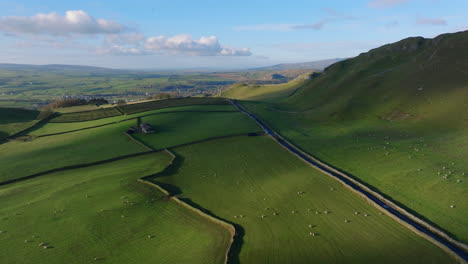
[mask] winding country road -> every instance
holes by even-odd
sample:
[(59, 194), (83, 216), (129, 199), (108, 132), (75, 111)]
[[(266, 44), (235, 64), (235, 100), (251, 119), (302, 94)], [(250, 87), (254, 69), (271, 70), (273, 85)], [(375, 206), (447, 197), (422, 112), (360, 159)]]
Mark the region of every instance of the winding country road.
[(264, 131), (282, 146), (301, 159), (326, 174), (330, 175), (360, 194), (372, 202), (390, 215), (398, 220), (414, 231), (450, 253), (463, 263), (468, 263), (468, 253), (463, 249), (466, 245), (453, 239), (443, 232), (432, 226), (389, 201), (362, 184), (354, 180), (350, 177), (336, 170), (307, 154), (272, 130), (265, 122), (234, 100), (230, 100), (232, 104), (238, 108), (242, 112), (248, 115), (260, 125)]

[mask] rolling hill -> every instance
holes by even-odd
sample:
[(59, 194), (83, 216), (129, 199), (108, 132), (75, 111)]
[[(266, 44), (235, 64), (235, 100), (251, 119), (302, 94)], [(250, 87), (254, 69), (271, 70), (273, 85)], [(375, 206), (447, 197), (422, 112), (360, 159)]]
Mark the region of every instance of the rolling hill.
[(299, 63), (286, 63), (263, 67), (251, 69), (251, 70), (260, 71), (276, 71), (290, 69), (311, 69), (322, 70), (331, 65), (337, 62), (344, 60), (343, 58), (334, 58), (336, 59), (331, 59), (315, 61)]
[(468, 242), (468, 229), (466, 225), (468, 201), (462, 198), (468, 196), (468, 163), (468, 69), (468, 31), (449, 34), (445, 34), (432, 39), (413, 37), (369, 51), (358, 56), (329, 66), (321, 75), (304, 84), (292, 95), (267, 101), (243, 101), (244, 105), (259, 115), (277, 131), (307, 152), (341, 169), (452, 235), (460, 241)]

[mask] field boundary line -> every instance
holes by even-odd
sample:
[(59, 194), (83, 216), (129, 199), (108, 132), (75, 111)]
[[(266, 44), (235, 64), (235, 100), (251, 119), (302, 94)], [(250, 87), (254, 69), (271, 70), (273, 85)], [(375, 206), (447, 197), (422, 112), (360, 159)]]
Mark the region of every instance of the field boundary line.
[[(139, 117), (145, 117), (155, 115), (163, 114), (182, 113), (188, 113), (186, 112), (195, 113), (237, 113), (240, 111), (199, 111), (193, 110), (195, 111), (169, 111), (157, 113), (147, 114), (139, 116), (124, 119), (99, 125), (93, 126), (77, 129), (66, 131), (54, 133), (38, 135), (36, 137), (40, 138), (41, 137), (45, 137), (64, 134), (69, 133), (76, 132), (89, 129), (97, 128), (105, 126), (110, 125), (116, 124), (136, 119)], [(90, 120), (88, 121), (64, 122), (49, 122), (52, 124), (62, 124), (73, 123), (86, 122), (93, 121), (95, 120)]]
[[(458, 261), (460, 263), (466, 263), (468, 245), (453, 238), (444, 232), (409, 212), (370, 188), (364, 184), (356, 180), (350, 176), (334, 168), (311, 155), (303, 151), (274, 131), (261, 119), (236, 102), (232, 100), (230, 101), (241, 111), (248, 115), (258, 123), (274, 141), (294, 155), (305, 162), (312, 167), (333, 178), (355, 193), (362, 197), (377, 208), (395, 220), (415, 233), (436, 245)], [(415, 225), (407, 221), (403, 218), (413, 222)]]
[[(0, 182), (0, 186), (7, 185), (27, 180), (41, 176), (51, 173), (67, 170), (80, 168), (92, 166), (107, 163), (123, 159), (164, 151), (168, 148), (155, 149), (149, 147), (145, 145), (145, 148), (149, 150), (146, 151), (125, 155), (93, 162), (71, 165), (58, 168), (51, 169), (26, 176), (18, 178), (8, 180)], [(248, 136), (252, 133), (241, 133), (243, 134), (225, 135), (226, 136), (213, 137), (204, 139), (181, 144), (172, 146), (168, 147), (170, 148), (178, 148), (210, 141), (218, 140), (221, 139)], [(251, 132), (259, 136), (265, 135), (265, 133), (261, 132)], [(132, 137), (133, 140), (140, 145), (144, 145), (145, 144), (136, 139)]]
[[(137, 180), (142, 183), (157, 189), (165, 195), (171, 200), (183, 207), (189, 210), (206, 219), (210, 222), (218, 225), (227, 230), (230, 235), (230, 239), (229, 244), (226, 251), (224, 255), (224, 263), (229, 263), (229, 255), (236, 235), (236, 231), (235, 227), (231, 224), (213, 216), (206, 213), (197, 208), (192, 206), (175, 196), (170, 194), (171, 193), (156, 183), (146, 179), (157, 177), (158, 173), (157, 174), (141, 178)], [(167, 149), (162, 150), (167, 153), (172, 159), (170, 163), (166, 168), (173, 166), (173, 163), (176, 157), (174, 153)]]
[(22, 177), (4, 181), (0, 182), (0, 186), (3, 186), (23, 181), (27, 180), (48, 174), (56, 172), (64, 171), (68, 170), (88, 167), (96, 165), (99, 165), (120, 160), (134, 157), (146, 155), (152, 153), (161, 152), (158, 150), (154, 150), (152, 151), (148, 151), (135, 153), (126, 155), (98, 161), (87, 163), (78, 164), (66, 166), (58, 168), (48, 170), (37, 173)]
[(156, 150), (145, 143), (135, 138), (130, 134), (128, 132), (124, 132), (125, 135), (133, 141), (143, 147), (149, 151), (154, 151)]

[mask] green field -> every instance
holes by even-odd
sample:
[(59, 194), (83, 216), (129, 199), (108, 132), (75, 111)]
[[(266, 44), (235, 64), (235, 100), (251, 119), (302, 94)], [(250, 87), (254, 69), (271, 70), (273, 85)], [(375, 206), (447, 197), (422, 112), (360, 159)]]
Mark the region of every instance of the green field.
[(37, 118), (39, 114), (39, 111), (14, 108), (0, 108), (0, 139), (16, 133), (33, 125), (37, 122)]
[[(176, 193), (218, 216), (241, 226), (245, 233), (239, 258), (241, 263), (448, 263), (453, 262), (440, 249), (406, 229), (386, 215), (380, 215), (378, 210), (341, 185), (335, 180), (313, 169), (289, 153), (267, 136), (258, 137), (239, 137), (212, 141), (174, 149), (174, 153), (178, 156), (177, 166), (169, 172), (156, 177), (154, 181), (170, 188)], [(318, 234), (312, 237), (311, 232)], [(355, 210), (361, 214), (355, 215)]]
[(262, 100), (269, 100), (283, 97), (287, 97), (300, 87), (310, 78), (310, 74), (303, 74), (297, 78), (287, 83), (266, 85), (248, 84), (243, 83), (239, 84), (235, 84), (228, 89), (222, 92), (221, 95), (223, 97), (235, 99)]
[(135, 123), (132, 121), (127, 121), (118, 124), (87, 130), (48, 137), (34, 138), (30, 141), (14, 140), (0, 145), (0, 153), (6, 153), (9, 155), (2, 155), (0, 159), (0, 181), (8, 180), (22, 177), (48, 170), (77, 164), (86, 163), (117, 157), (134, 153), (142, 152), (147, 150), (141, 146), (135, 143), (124, 134), (124, 131)]
[[(224, 253), (229, 245), (230, 235), (227, 231), (185, 208), (165, 198), (158, 190), (136, 181), (141, 177), (153, 174), (162, 170), (170, 162), (170, 156), (164, 153), (156, 153), (96, 166), (54, 173), (39, 178), (0, 187), (0, 258), (3, 263), (171, 263), (223, 263)], [(44, 243), (50, 248), (44, 249), (39, 243)]]
[(170, 112), (209, 112), (213, 111), (214, 112), (218, 111), (223, 112), (229, 111), (238, 112), (237, 108), (231, 105), (195, 105), (191, 106), (183, 106), (170, 108), (166, 108), (144, 112), (128, 115), (123, 115), (107, 118), (89, 121), (76, 122), (66, 123), (47, 123), (39, 129), (33, 131), (29, 134), (36, 136), (47, 134), (61, 133), (73, 130), (88, 128), (112, 123), (117, 122), (121, 122), (129, 119), (133, 119), (140, 116), (145, 116)]
[(262, 132), (258, 125), (246, 115), (239, 112), (227, 113), (220, 113), (215, 112), (211, 113), (173, 113), (147, 116), (142, 118), (142, 121), (151, 124), (157, 132), (153, 134), (136, 134), (135, 138), (155, 149), (160, 149), (201, 140), (217, 137), (231, 135), (245, 134), (253, 132)]
[(66, 113), (60, 114), (56, 117), (51, 120), (50, 122), (56, 123), (69, 122), (78, 122), (94, 120), (121, 115), (121, 114), (116, 108), (112, 107), (107, 107), (109, 108), (104, 108), (96, 110), (87, 111), (71, 113)]
[(254, 101), (244, 102), (245, 106), (265, 120), (274, 129), (305, 151), (350, 174), (461, 241), (468, 242), (468, 202), (466, 198), (468, 194), (468, 122), (468, 73), (460, 70), (460, 65), (468, 62), (465, 48), (468, 42), (468, 31), (440, 36), (434, 39), (410, 38), (372, 50), (355, 58), (337, 63), (326, 69), (325, 73), (307, 82), (291, 96), (268, 101)]
[(141, 112), (159, 109), (166, 108), (182, 106), (191, 105), (225, 105), (230, 103), (224, 99), (220, 98), (193, 98), (189, 97), (187, 98), (182, 98), (159, 100), (151, 101), (142, 103), (134, 104), (123, 105), (118, 107), (123, 113), (128, 114), (133, 114)]

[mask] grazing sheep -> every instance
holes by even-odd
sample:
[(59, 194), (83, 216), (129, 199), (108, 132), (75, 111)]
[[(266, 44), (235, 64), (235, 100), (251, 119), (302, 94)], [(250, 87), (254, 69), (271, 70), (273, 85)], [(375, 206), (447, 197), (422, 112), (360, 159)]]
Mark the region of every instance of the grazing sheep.
[(346, 219), (344, 221), (345, 223), (349, 223), (351, 221)]
[(355, 210), (354, 214), (357, 215), (360, 213), (356, 211)]
[(234, 217), (235, 218), (237, 218), (236, 214)]
[(455, 205), (450, 205), (450, 208), (455, 208)]

